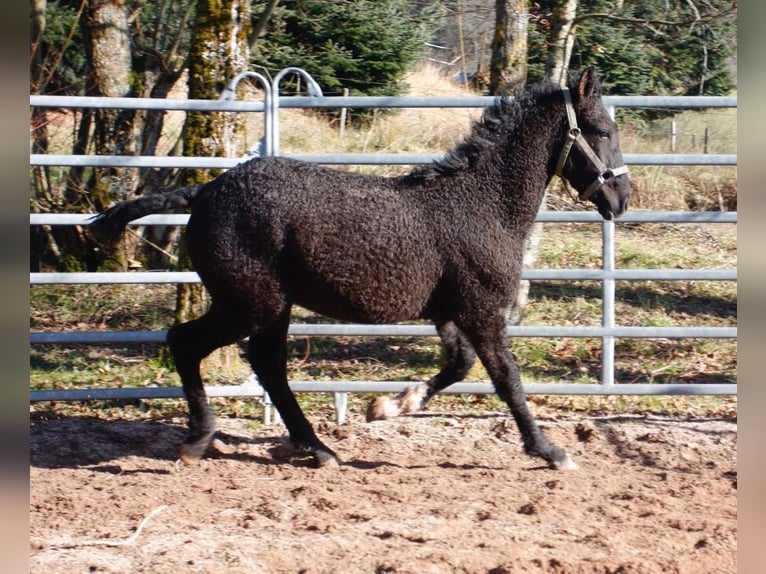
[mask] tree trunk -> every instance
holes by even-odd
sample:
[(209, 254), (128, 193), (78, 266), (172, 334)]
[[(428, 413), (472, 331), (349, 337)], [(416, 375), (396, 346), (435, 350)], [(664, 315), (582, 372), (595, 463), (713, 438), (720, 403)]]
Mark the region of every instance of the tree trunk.
[(574, 21), (577, 9), (577, 0), (554, 0), (552, 4), (551, 28), (548, 40), (548, 50), (546, 66), (546, 75), (557, 83), (562, 82), (567, 72), (575, 38), (575, 26)]
[(489, 92), (493, 95), (510, 94), (526, 82), (527, 70), (527, 44), (529, 15), (528, 8), (528, 0), (495, 0), (495, 23), (491, 51)]
[[(90, 0), (88, 10), (88, 20), (91, 75), (95, 95), (106, 97), (125, 97), (130, 94), (132, 69), (131, 42), (128, 20), (128, 8), (123, 0)], [(125, 111), (105, 109), (95, 111), (95, 154), (111, 154), (136, 153), (138, 149), (131, 121), (132, 111)], [(93, 187), (90, 192), (97, 208), (104, 209), (112, 200), (126, 200), (137, 185), (137, 174), (135, 170), (122, 168), (112, 168), (106, 171), (94, 170)]]
[[(37, 94), (41, 93), (44, 74), (43, 67), (43, 56), (41, 44), (46, 25), (46, 0), (32, 0), (32, 15), (30, 25), (30, 93)], [(33, 166), (32, 171), (32, 211), (47, 210), (53, 201), (50, 185), (49, 168), (42, 166)], [(49, 141), (47, 123), (47, 116), (45, 108), (34, 107), (31, 112), (31, 137), (32, 141), (31, 152), (35, 154), (44, 154), (48, 153)], [(50, 228), (30, 227), (30, 271), (39, 271), (42, 263), (42, 254), (53, 239)]]
[[(250, 1), (245, 0), (198, 0), (190, 54), (189, 99), (216, 99), (227, 82), (237, 74), (247, 69), (249, 58)], [(228, 157), (237, 156), (238, 146), (244, 123), (242, 119), (235, 114), (223, 112), (192, 112), (187, 113), (182, 136), (184, 156), (211, 156)], [(208, 296), (200, 284), (178, 284), (175, 318), (177, 322), (186, 322), (204, 314), (209, 306)], [(226, 371), (241, 370), (238, 346), (232, 345), (213, 354), (206, 362), (207, 368)], [(187, 170), (184, 175), (183, 184), (202, 183), (219, 174), (219, 170), (211, 174), (204, 170)], [(179, 266), (183, 269), (191, 269), (191, 262), (183, 246), (179, 258)]]
[[(561, 82), (565, 78), (575, 37), (574, 19), (576, 15), (577, 0), (554, 0), (551, 21), (551, 27), (547, 42), (549, 47), (547, 56), (546, 71), (547, 76), (557, 83)], [(524, 247), (523, 264), (525, 268), (533, 267), (537, 260), (539, 252), (539, 245), (543, 235), (544, 227), (543, 223), (535, 223), (532, 227)], [(528, 301), (530, 286), (530, 281), (523, 280), (520, 285), (517, 297), (511, 307), (509, 314), (509, 324), (516, 325), (520, 323)], [(541, 209), (547, 209), (547, 190), (542, 198)], [(523, 41), (526, 46), (526, 36)]]
[[(87, 13), (91, 75), (95, 95), (106, 97), (128, 97), (131, 92), (132, 60), (128, 5), (122, 0), (90, 0)], [(133, 110), (102, 109), (94, 111), (94, 152), (100, 155), (135, 155), (139, 149), (134, 123), (135, 114)], [(121, 201), (131, 197), (138, 184), (138, 171), (128, 168), (109, 168), (104, 170), (94, 169), (88, 184), (87, 194), (81, 204), (90, 209), (102, 210), (114, 201)], [(100, 266), (104, 269), (126, 270), (137, 244), (135, 236), (127, 236), (131, 239), (99, 246), (102, 259)]]
[[(123, 0), (89, 0), (81, 20), (88, 66), (87, 94), (95, 96), (120, 97), (129, 94), (132, 63), (128, 8)], [(128, 198), (128, 192), (134, 185), (135, 172), (124, 169), (88, 169), (73, 166), (69, 171), (61, 200), (68, 211), (86, 211), (105, 208), (114, 199)], [(121, 242), (100, 245), (79, 225), (52, 229), (52, 240), (60, 249), (59, 267), (69, 271), (75, 270), (122, 269), (126, 268), (126, 254)], [(84, 110), (80, 117), (72, 153), (120, 154), (130, 150), (131, 138), (126, 136), (124, 115), (115, 110)], [(116, 143), (121, 137), (125, 143)]]
[[(30, 86), (31, 93), (36, 94), (42, 93), (44, 78), (44, 57), (41, 45), (43, 36), (46, 26), (46, 0), (32, 0), (32, 15), (30, 25), (30, 59), (31, 63)], [(39, 154), (47, 153), (49, 144), (48, 137), (47, 120), (45, 108), (35, 107), (32, 111), (32, 153)], [(48, 169), (44, 166), (35, 166), (33, 170), (34, 178), (34, 197), (42, 203), (48, 203), (50, 199)]]
[(489, 91), (491, 95), (498, 95), (506, 91), (506, 75), (508, 68), (507, 46), (508, 20), (507, 0), (495, 0), (495, 18), (493, 38), (490, 47), (491, 51)]
[(528, 59), (528, 42), (529, 4), (529, 0), (511, 0), (512, 7), (510, 18), (509, 27), (511, 39), (511, 47), (509, 55), (509, 61), (511, 68), (511, 72), (509, 80), (512, 86), (517, 87), (523, 86), (527, 82)]

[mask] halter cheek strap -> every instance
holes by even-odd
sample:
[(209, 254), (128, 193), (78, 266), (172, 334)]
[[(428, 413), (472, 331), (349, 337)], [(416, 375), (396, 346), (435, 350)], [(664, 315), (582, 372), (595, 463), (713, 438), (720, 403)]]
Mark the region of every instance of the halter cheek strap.
[(628, 168), (624, 165), (614, 168), (608, 168), (595, 153), (583, 136), (578, 126), (570, 92), (567, 87), (561, 87), (564, 98), (569, 128), (568, 134), (558, 161), (555, 173), (563, 179), (563, 170), (564, 166), (573, 146), (576, 145), (590, 163), (598, 172), (596, 179), (583, 191), (579, 193), (578, 198), (582, 202), (589, 198), (607, 182), (613, 178), (628, 173)]

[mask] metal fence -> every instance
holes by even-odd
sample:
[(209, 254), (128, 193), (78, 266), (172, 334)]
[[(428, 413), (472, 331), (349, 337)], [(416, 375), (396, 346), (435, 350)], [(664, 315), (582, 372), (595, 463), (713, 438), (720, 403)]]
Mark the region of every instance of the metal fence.
[[(537, 221), (550, 223), (577, 222), (602, 226), (602, 264), (600, 269), (525, 269), (522, 278), (530, 280), (594, 280), (602, 282), (602, 325), (587, 327), (543, 326), (508, 326), (508, 334), (515, 337), (584, 337), (601, 339), (603, 360), (600, 384), (527, 383), (523, 386), (528, 394), (581, 394), (604, 395), (736, 394), (736, 384), (621, 384), (614, 379), (615, 338), (737, 338), (737, 327), (628, 327), (615, 324), (615, 281), (737, 281), (736, 269), (617, 269), (615, 263), (615, 230), (619, 225), (634, 223), (737, 223), (737, 212), (629, 212), (617, 223), (602, 220), (596, 212), (539, 212)], [(158, 99), (30, 96), (30, 106), (65, 108), (115, 108), (247, 112), (264, 113), (264, 137), (259, 151), (260, 155), (279, 155), (279, 108), (354, 108), (483, 107), (495, 101), (490, 97), (325, 97), (314, 87), (315, 96), (279, 98), (279, 74), (271, 84), (260, 78), (265, 94), (263, 102), (235, 101), (232, 97), (236, 83), (252, 73), (233, 79), (219, 101)], [(31, 166), (228, 168), (250, 158), (54, 155), (30, 155)], [(200, 281), (195, 272), (162, 271), (117, 273), (30, 273), (30, 284), (184, 283)], [(432, 325), (291, 324), (290, 336), (437, 336)], [(101, 344), (165, 342), (165, 331), (85, 331), (81, 332), (30, 332), (30, 344)], [(30, 401), (154, 398), (182, 397), (180, 387), (30, 391)], [(334, 392), (339, 422), (343, 420), (348, 392), (398, 392), (414, 383), (410, 381), (290, 381), (292, 389), (299, 392)], [(735, 108), (738, 102), (732, 97), (646, 97), (604, 96), (604, 102), (613, 111), (615, 107), (666, 108)], [(280, 154), (290, 157), (327, 164), (423, 164), (440, 157), (432, 154), (372, 154), (330, 153), (322, 154)], [(624, 154), (627, 165), (736, 165), (736, 154)], [(268, 399), (253, 376), (238, 386), (208, 387), (209, 396), (260, 396), (268, 404)], [(88, 214), (30, 214), (30, 225), (83, 225), (90, 218)], [(188, 215), (151, 215), (135, 221), (131, 225), (185, 225)], [(490, 383), (457, 383), (444, 392), (481, 394), (495, 392)]]

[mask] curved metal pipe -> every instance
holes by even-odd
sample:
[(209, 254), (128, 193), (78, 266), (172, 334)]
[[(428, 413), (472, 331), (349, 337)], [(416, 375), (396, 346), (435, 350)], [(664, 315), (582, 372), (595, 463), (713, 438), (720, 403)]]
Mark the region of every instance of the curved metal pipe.
[(264, 136), (261, 142), (260, 148), (257, 153), (247, 152), (250, 155), (259, 155), (261, 156), (272, 155), (271, 150), (273, 149), (272, 130), (272, 125), (270, 119), (272, 96), (272, 88), (267, 78), (259, 73), (251, 71), (245, 71), (235, 76), (226, 86), (219, 97), (219, 100), (226, 101), (236, 101), (236, 88), (241, 81), (245, 78), (256, 79), (264, 91)]
[(312, 97), (322, 97), (323, 93), (320, 86), (310, 74), (301, 68), (295, 67), (289, 67), (280, 71), (274, 78), (272, 82), (272, 96), (270, 104), (270, 108), (269, 121), (271, 122), (272, 140), (271, 155), (279, 155), (279, 129), (278, 125), (279, 93), (279, 85), (282, 79), (287, 75), (291, 73), (299, 75), (306, 81), (308, 93)]

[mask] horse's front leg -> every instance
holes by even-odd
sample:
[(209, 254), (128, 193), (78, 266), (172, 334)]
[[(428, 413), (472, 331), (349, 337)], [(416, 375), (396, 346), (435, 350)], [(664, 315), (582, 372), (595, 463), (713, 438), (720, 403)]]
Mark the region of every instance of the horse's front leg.
[(440, 372), (425, 383), (409, 387), (394, 397), (378, 397), (369, 404), (366, 417), (367, 421), (382, 420), (422, 410), (431, 398), (450, 385), (463, 380), (474, 364), (476, 359), (476, 354), (465, 336), (452, 321), (435, 325), (444, 346), (446, 358), (445, 363)]
[(463, 328), (473, 345), (488, 373), (498, 394), (508, 405), (520, 431), (526, 454), (544, 459), (554, 469), (568, 470), (577, 469), (576, 465), (563, 449), (549, 442), (538, 425), (528, 407), (520, 378), (520, 372), (511, 355), (505, 333), (505, 320), (501, 315), (478, 325), (470, 325)]

